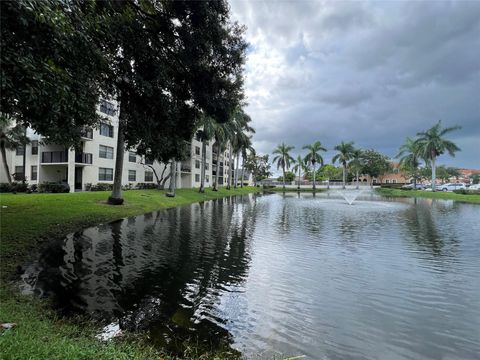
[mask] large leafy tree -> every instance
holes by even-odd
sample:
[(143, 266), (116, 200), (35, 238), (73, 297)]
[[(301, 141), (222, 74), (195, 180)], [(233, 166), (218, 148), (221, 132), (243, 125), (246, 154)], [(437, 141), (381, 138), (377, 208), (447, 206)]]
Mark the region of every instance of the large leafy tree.
[(292, 156), (290, 155), (290, 151), (294, 149), (294, 147), (286, 144), (281, 142), (273, 152), (274, 156), (273, 163), (277, 165), (277, 169), (282, 168), (283, 176), (283, 187), (285, 190), (285, 175), (287, 170), (289, 170), (291, 164), (295, 162)]
[(345, 189), (346, 183), (346, 176), (348, 163), (352, 158), (353, 153), (355, 149), (353, 145), (353, 142), (347, 142), (342, 141), (342, 142), (334, 147), (334, 149), (338, 152), (332, 159), (332, 163), (338, 162), (342, 165), (343, 169), (343, 189)]
[(0, 1), (1, 57), (1, 112), (23, 126), (29, 126), (46, 137), (51, 141), (68, 146), (77, 144), (80, 139), (80, 134), (82, 126), (94, 126), (99, 120), (96, 109), (104, 84), (107, 62), (102, 50), (95, 42), (97, 23), (102, 21), (93, 10), (93, 2), (41, 0)]
[[(110, 204), (122, 203), (121, 188), (123, 154), (125, 147), (138, 146), (146, 150), (157, 146), (170, 138), (181, 141), (191, 138), (199, 120), (205, 116), (224, 123), (243, 100), (243, 81), (242, 74), (246, 45), (242, 37), (243, 29), (229, 20), (229, 9), (226, 1), (208, 2), (168, 2), (157, 0), (147, 0), (141, 2), (129, 1), (117, 2), (111, 1), (98, 3), (98, 7), (106, 16), (105, 26), (110, 34), (116, 34), (107, 41), (111, 61), (110, 78), (120, 104), (117, 150), (114, 183)], [(161, 149), (153, 151), (158, 154)]]
[(416, 142), (419, 149), (419, 153), (421, 157), (430, 163), (432, 172), (431, 174), (432, 184), (432, 190), (435, 191), (436, 171), (436, 161), (437, 157), (447, 152), (450, 156), (455, 157), (455, 152), (460, 151), (460, 148), (453, 142), (444, 138), (445, 135), (462, 127), (458, 126), (448, 127), (442, 129), (441, 120), (427, 131), (417, 133), (418, 138)]
[(377, 151), (372, 149), (368, 149), (363, 151), (363, 161), (364, 165), (363, 166), (362, 173), (370, 176), (371, 181), (370, 185), (373, 186), (373, 178), (377, 178), (382, 175), (386, 173), (392, 169), (392, 166), (390, 162), (388, 157), (382, 154)]
[(321, 167), (323, 164), (323, 159), (321, 155), (320, 154), (321, 151), (325, 152), (326, 148), (322, 145), (320, 141), (315, 141), (314, 143), (307, 145), (303, 146), (303, 149), (309, 150), (304, 160), (307, 164), (312, 164), (313, 172), (313, 189), (315, 192), (316, 186), (316, 178), (315, 174), (316, 170), (316, 166), (317, 162)]
[(257, 155), (254, 150), (249, 153), (245, 164), (245, 168), (252, 173), (253, 178), (254, 182), (254, 186), (257, 186), (257, 182), (262, 180), (271, 176), (269, 160), (268, 154), (264, 155)]

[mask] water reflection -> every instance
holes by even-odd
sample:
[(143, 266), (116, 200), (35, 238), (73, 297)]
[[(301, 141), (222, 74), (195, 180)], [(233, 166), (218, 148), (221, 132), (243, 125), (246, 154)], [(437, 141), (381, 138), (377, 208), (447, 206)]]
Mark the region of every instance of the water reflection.
[(28, 271), (25, 278), (37, 291), (51, 295), (64, 312), (84, 312), (105, 320), (119, 320), (123, 328), (150, 331), (152, 340), (164, 346), (174, 343), (173, 337), (199, 336), (202, 341), (226, 342), (243, 351), (247, 357), (260, 353), (266, 358), (280, 354), (287, 356), (304, 355), (312, 359), (474, 359), (480, 352), (480, 248), (478, 241), (480, 206), (413, 199), (382, 199), (373, 194), (363, 194), (351, 205), (333, 194), (280, 194), (226, 198), (139, 216), (84, 230), (53, 244)]

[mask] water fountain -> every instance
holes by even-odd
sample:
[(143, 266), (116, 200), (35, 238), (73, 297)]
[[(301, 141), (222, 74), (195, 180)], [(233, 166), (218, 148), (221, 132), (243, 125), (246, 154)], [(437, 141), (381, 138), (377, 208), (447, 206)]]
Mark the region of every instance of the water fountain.
[(357, 190), (359, 189), (353, 190), (346, 190), (346, 189), (343, 191), (338, 191), (338, 192), (345, 200), (351, 206), (356, 199), (363, 191), (364, 190)]

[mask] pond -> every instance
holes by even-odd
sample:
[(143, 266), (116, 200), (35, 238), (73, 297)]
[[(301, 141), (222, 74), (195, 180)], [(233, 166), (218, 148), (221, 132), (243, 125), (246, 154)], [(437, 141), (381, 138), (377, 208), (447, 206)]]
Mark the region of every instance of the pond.
[(336, 192), (319, 194), (253, 195), (215, 200), (147, 214), (89, 228), (52, 243), (23, 276), (23, 289), (53, 297), (56, 308), (65, 313), (84, 313), (131, 330), (148, 331), (154, 342), (167, 347), (176, 336), (194, 336), (215, 346), (219, 342), (228, 343), (248, 357), (258, 355), (267, 358), (280, 354), (317, 359), (478, 359), (480, 351), (480, 206), (427, 199), (385, 199), (373, 194), (363, 194), (349, 206)]

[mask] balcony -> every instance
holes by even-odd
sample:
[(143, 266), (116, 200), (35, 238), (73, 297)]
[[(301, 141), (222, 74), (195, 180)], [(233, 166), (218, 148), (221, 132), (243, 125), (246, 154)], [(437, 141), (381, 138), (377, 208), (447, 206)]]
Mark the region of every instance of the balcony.
[(61, 163), (67, 163), (68, 161), (68, 152), (69, 151), (66, 150), (62, 151), (58, 151), (42, 152), (41, 161), (42, 164)]
[(93, 139), (93, 129), (89, 128), (82, 128), (80, 132), (80, 136), (84, 139), (91, 140)]
[(191, 166), (182, 164), (181, 167), (181, 172), (184, 173), (191, 173)]
[(76, 154), (75, 155), (75, 163), (80, 164), (92, 164), (93, 156), (91, 153), (78, 153)]

